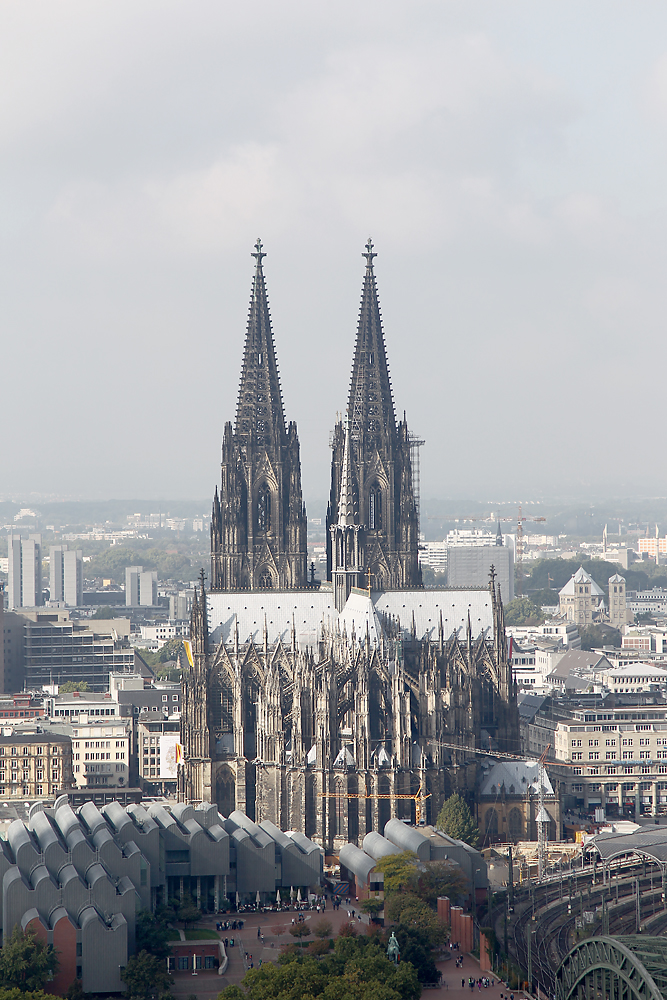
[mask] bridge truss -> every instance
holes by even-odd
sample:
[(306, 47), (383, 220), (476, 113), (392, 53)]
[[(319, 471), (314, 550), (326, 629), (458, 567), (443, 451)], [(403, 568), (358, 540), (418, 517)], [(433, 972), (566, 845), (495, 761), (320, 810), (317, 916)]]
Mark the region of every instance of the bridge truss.
[(600, 997), (610, 1000), (667, 1000), (667, 939), (660, 937), (638, 936), (609, 937), (603, 936), (586, 939), (574, 947), (561, 963), (556, 976), (556, 1000), (596, 1000)]

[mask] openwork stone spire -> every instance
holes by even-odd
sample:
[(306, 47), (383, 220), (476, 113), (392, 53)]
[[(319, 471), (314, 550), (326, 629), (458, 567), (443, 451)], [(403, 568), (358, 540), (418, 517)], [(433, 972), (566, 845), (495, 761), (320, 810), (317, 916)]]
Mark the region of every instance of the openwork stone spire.
[(358, 440), (362, 433), (384, 437), (395, 433), (395, 418), (393, 398), (380, 311), (373, 265), (373, 260), (377, 255), (373, 250), (373, 243), (369, 237), (364, 255), (366, 264), (352, 373), (348, 408), (351, 415), (353, 439)]
[[(355, 523), (364, 525), (363, 556), (365, 570), (369, 572), (369, 585), (376, 589), (421, 586), (418, 556), (418, 519), (411, 460), (411, 439), (405, 418), (397, 424), (373, 265), (375, 254), (370, 238), (363, 255), (366, 262), (350, 389), (348, 411), (351, 427), (349, 435), (340, 421), (333, 433), (331, 490), (327, 516), (327, 528), (347, 523), (348, 511), (340, 509), (343, 480), (353, 463), (358, 501), (358, 518)], [(327, 570), (329, 580), (335, 569), (334, 536), (328, 531)]]
[(265, 255), (259, 238), (252, 255), (256, 262), (249, 313), (235, 427), (226, 422), (223, 433), (220, 489), (214, 495), (211, 525), (211, 590), (267, 589), (305, 587), (307, 583), (306, 515), (302, 497), (299, 442), (295, 422), (286, 425), (262, 262)]
[(244, 354), (237, 409), (235, 434), (245, 438), (252, 431), (256, 439), (261, 441), (275, 436), (282, 440), (285, 436), (285, 422), (282, 396), (262, 262), (265, 255), (259, 237), (252, 255), (256, 261), (252, 287)]
[(347, 413), (345, 424), (345, 439), (341, 477), (341, 482), (338, 509), (338, 526), (359, 525), (359, 508), (357, 487), (354, 472), (351, 445), (351, 427), (349, 415)]

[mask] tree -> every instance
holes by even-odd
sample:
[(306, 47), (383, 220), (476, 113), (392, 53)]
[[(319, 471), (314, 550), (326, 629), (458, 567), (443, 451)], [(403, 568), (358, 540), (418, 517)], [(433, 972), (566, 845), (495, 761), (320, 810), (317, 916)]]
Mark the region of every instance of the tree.
[(414, 893), (408, 892), (392, 893), (385, 903), (385, 915), (393, 922), (408, 929), (417, 930), (428, 943), (429, 948), (441, 944), (444, 940), (444, 926), (438, 917), (436, 912)]
[(382, 911), (384, 907), (384, 901), (376, 898), (367, 898), (361, 902), (360, 907), (363, 912), (370, 915), (372, 917), (376, 917), (378, 913)]
[(333, 931), (332, 923), (325, 918), (321, 918), (315, 925), (313, 929), (315, 936), (321, 939), (330, 938)]
[(479, 831), (468, 806), (464, 799), (455, 792), (444, 803), (438, 815), (435, 826), (454, 839), (461, 840), (475, 848), (479, 841)]
[(173, 983), (172, 977), (166, 970), (164, 959), (161, 959), (143, 950), (131, 957), (122, 973), (122, 979), (126, 986), (126, 996), (131, 1000), (151, 1000), (155, 997), (162, 997), (169, 992), (169, 988)]
[(504, 605), (505, 623), (508, 625), (538, 625), (544, 622), (545, 616), (540, 607), (538, 607), (528, 598), (524, 597), (522, 598), (516, 598)]
[(418, 870), (416, 866), (417, 856), (413, 851), (404, 851), (398, 854), (386, 855), (377, 862), (376, 869), (384, 874), (384, 889), (385, 897), (391, 893), (400, 891), (404, 889), (415, 889), (418, 878)]
[(417, 896), (435, 910), (437, 910), (437, 897), (444, 896), (455, 898), (466, 893), (467, 889), (467, 881), (460, 867), (453, 862), (444, 860), (425, 863), (420, 866), (417, 889)]
[(31, 929), (24, 933), (19, 925), (15, 925), (11, 935), (5, 942), (0, 952), (0, 985), (4, 987), (17, 987), (23, 991), (31, 991), (40, 990), (55, 973), (59, 964), (54, 948), (37, 938)]
[(311, 935), (311, 930), (307, 923), (305, 922), (298, 923), (290, 927), (289, 933), (296, 938), (301, 938)]
[(68, 681), (58, 686), (59, 693), (88, 692), (91, 690), (88, 682), (84, 681), (78, 682)]
[(136, 947), (137, 951), (145, 950), (159, 958), (166, 959), (171, 951), (169, 941), (170, 932), (165, 921), (159, 919), (148, 910), (142, 910), (137, 914), (136, 923)]
[(597, 624), (579, 627), (579, 631), (581, 640), (581, 648), (584, 650), (590, 650), (596, 648), (600, 648), (605, 645), (617, 648), (621, 647), (622, 639), (620, 631), (605, 624)]
[(438, 971), (432, 955), (432, 947), (429, 938), (418, 929), (400, 925), (394, 929), (399, 944), (401, 961), (409, 962), (415, 967), (420, 983), (427, 983), (432, 984), (438, 981)]
[(178, 918), (184, 925), (187, 929), (188, 924), (195, 924), (202, 916), (201, 910), (197, 906), (192, 897), (185, 897), (178, 907)]
[(46, 993), (41, 990), (29, 991), (24, 991), (17, 987), (9, 988), (4, 988), (0, 987), (0, 1000), (62, 1000), (62, 998)]
[(229, 986), (219, 994), (218, 1000), (293, 1000), (304, 997), (320, 1000), (418, 1000), (421, 990), (416, 971), (409, 962), (402, 962), (396, 967), (386, 956), (386, 945), (376, 936), (337, 937), (333, 952), (321, 956), (282, 953), (277, 964), (268, 962), (248, 972), (243, 981), (243, 986)]

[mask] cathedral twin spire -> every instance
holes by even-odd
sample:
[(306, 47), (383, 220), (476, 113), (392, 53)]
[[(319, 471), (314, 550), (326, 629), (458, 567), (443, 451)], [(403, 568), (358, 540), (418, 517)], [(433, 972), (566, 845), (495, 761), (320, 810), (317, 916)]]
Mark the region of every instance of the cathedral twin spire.
[[(302, 498), (299, 446), (296, 423), (286, 424), (263, 267), (264, 250), (258, 238), (253, 254), (255, 265), (235, 424), (226, 423), (223, 436), (221, 486), (214, 499), (211, 528), (212, 590), (305, 588), (307, 584), (306, 516)], [(364, 563), (370, 571), (369, 581), (379, 588), (420, 586), (417, 515), (413, 489), (409, 437), (405, 421), (397, 425), (373, 264), (376, 255), (370, 238), (364, 255), (366, 263), (345, 430), (340, 422), (334, 432), (331, 496), (327, 518), (327, 579), (333, 580), (332, 526), (354, 527), (354, 544), (337, 568), (345, 564), (347, 593)]]

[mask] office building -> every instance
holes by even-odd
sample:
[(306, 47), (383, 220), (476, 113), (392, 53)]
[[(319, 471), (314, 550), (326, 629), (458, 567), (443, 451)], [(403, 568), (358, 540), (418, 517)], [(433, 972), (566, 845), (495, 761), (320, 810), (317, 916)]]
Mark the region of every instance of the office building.
[(42, 605), (42, 569), (41, 536), (36, 534), (23, 539), (20, 535), (10, 535), (8, 541), (8, 607), (11, 611), (16, 608), (34, 608)]
[(83, 602), (83, 563), (82, 550), (69, 550), (67, 545), (50, 546), (50, 601), (62, 603), (70, 607), (80, 607)]
[(129, 644), (129, 619), (70, 621), (68, 612), (57, 608), (23, 613), (23, 661), (24, 683), (29, 690), (38, 690), (44, 686), (72, 681), (78, 684), (85, 681), (93, 691), (108, 691), (110, 673), (114, 671), (134, 672), (138, 665), (134, 649)]
[(513, 550), (508, 546), (500, 544), (491, 546), (474, 545), (470, 546), (457, 545), (448, 548), (447, 558), (448, 568), (447, 582), (449, 587), (479, 587), (488, 582), (491, 566), (495, 568), (498, 583), (503, 600), (512, 600), (514, 596), (514, 569)]
[(144, 570), (141, 566), (126, 567), (125, 602), (127, 607), (137, 607), (141, 606), (148, 607), (156, 606), (158, 602), (157, 585), (157, 571)]

